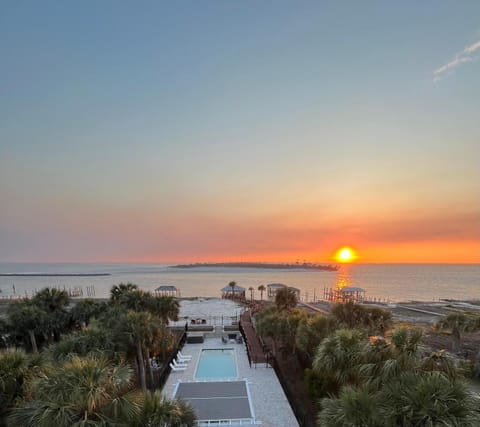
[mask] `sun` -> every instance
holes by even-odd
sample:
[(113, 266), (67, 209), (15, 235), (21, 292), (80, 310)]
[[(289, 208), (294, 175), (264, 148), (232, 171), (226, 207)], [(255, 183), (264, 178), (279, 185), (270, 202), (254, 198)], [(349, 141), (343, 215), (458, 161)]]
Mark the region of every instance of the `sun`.
[(335, 257), (336, 260), (341, 263), (347, 263), (355, 261), (357, 258), (356, 252), (351, 248), (349, 247), (342, 247), (336, 252)]

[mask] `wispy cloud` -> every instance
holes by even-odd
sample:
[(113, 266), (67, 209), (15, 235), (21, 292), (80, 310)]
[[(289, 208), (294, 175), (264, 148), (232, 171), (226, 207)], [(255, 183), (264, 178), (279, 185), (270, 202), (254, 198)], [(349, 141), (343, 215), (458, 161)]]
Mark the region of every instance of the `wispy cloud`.
[(475, 58), (476, 60), (475, 52), (480, 50), (480, 40), (466, 47), (459, 53), (457, 53), (453, 59), (447, 63), (436, 69), (433, 74), (433, 80), (437, 81), (441, 79), (458, 67), (462, 64), (473, 61)]

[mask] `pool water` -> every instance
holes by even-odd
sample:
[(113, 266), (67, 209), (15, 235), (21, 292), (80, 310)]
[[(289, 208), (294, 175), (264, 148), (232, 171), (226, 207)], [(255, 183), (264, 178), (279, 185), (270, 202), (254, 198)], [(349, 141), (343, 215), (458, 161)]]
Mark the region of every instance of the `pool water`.
[(195, 377), (196, 379), (227, 378), (237, 378), (237, 373), (234, 349), (202, 349), (196, 371)]

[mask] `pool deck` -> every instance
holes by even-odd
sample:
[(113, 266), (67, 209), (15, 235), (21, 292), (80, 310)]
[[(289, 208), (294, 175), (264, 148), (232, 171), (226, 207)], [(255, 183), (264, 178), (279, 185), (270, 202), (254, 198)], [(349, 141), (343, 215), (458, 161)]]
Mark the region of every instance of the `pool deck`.
[(247, 381), (251, 403), (257, 424), (267, 427), (298, 427), (297, 421), (275, 373), (273, 369), (262, 364), (250, 367), (246, 351), (245, 344), (222, 343), (221, 338), (207, 338), (203, 343), (195, 344), (185, 344), (182, 350), (183, 355), (192, 355), (192, 359), (188, 364), (187, 370), (181, 371), (172, 371), (162, 391), (166, 397), (172, 398), (179, 382), (190, 382), (195, 381), (194, 376), (200, 353), (202, 349), (220, 348), (234, 348), (236, 352), (238, 379)]

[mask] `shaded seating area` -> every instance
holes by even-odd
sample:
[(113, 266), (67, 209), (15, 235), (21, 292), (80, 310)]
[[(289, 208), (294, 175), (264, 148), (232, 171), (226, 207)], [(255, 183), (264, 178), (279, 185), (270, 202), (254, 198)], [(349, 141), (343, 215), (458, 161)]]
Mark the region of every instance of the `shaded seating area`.
[(187, 333), (186, 343), (194, 344), (203, 343), (204, 341), (204, 334), (196, 333)]
[(158, 296), (179, 297), (180, 297), (180, 292), (175, 286), (171, 285), (161, 285), (155, 289), (155, 295)]
[(223, 335), (222, 336), (222, 343), (226, 344), (229, 343), (234, 343), (241, 344), (243, 343), (243, 339), (241, 334), (239, 333), (228, 333), (227, 336)]
[(238, 300), (242, 300), (243, 302), (246, 298), (245, 293), (246, 293), (246, 289), (237, 285), (233, 286), (233, 287), (228, 285), (221, 289), (222, 294), (222, 298), (227, 299)]

